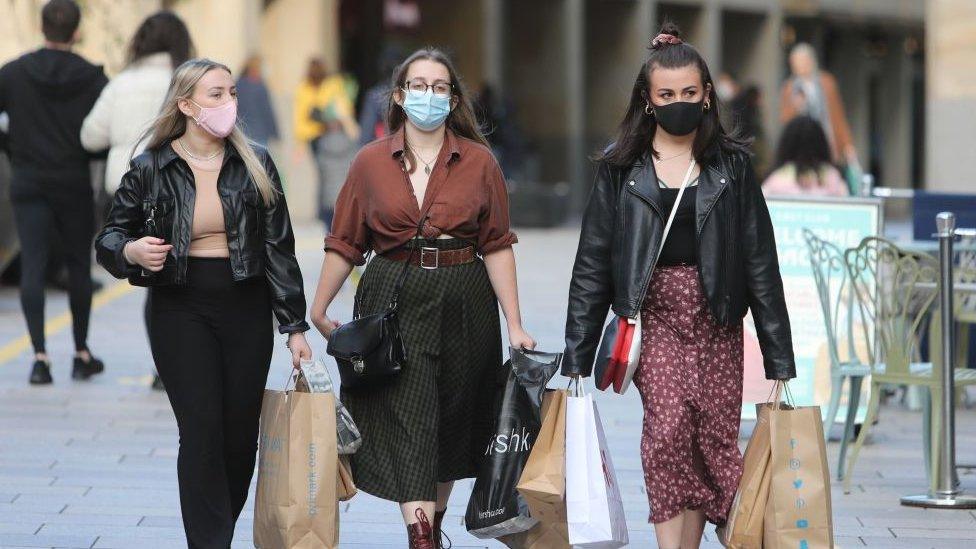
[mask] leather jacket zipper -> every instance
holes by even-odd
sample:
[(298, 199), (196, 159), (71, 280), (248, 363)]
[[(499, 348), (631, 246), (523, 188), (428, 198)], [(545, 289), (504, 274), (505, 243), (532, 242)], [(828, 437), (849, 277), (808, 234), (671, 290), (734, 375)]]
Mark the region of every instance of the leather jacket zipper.
[[(639, 302), (635, 305), (636, 312), (632, 318), (639, 319), (640, 315), (640, 311), (648, 289), (657, 261), (658, 257), (656, 256), (649, 271), (645, 275), (641, 287), (641, 291), (639, 294)], [(633, 194), (639, 198), (648, 205), (653, 212), (658, 216), (659, 220), (663, 221), (663, 216), (654, 204), (639, 194), (635, 192)], [(658, 243), (658, 247), (660, 247), (662, 243)]]
[[(701, 263), (702, 263), (700, 254), (701, 248), (701, 238), (704, 226), (708, 219), (709, 215), (726, 191), (729, 185), (727, 185), (721, 189), (719, 193), (711, 203), (705, 213), (701, 225), (697, 230), (696, 241), (699, 257), (698, 256), (699, 263), (698, 274), (699, 282), (703, 291), (706, 288), (701, 267)], [(727, 253), (727, 246), (724, 252)]]

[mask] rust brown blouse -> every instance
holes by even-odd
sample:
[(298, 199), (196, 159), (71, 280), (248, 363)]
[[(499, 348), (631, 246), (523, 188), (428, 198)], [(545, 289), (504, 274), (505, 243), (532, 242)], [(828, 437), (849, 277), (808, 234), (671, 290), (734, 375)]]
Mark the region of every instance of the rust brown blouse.
[(497, 162), (488, 148), (447, 131), (444, 144), (431, 173), (422, 208), (418, 207), (416, 197), (404, 167), (404, 134), (402, 130), (364, 146), (355, 158), (337, 200), (331, 234), (325, 238), (325, 249), (335, 251), (356, 265), (365, 263), (364, 255), (370, 249), (382, 254), (406, 243), (415, 236), (421, 213), (429, 208), (429, 218), (422, 229), (425, 238), (435, 238), (444, 234), (471, 241), (479, 253), (485, 255), (516, 243), (518, 237), (510, 231), (508, 198), (504, 178)]

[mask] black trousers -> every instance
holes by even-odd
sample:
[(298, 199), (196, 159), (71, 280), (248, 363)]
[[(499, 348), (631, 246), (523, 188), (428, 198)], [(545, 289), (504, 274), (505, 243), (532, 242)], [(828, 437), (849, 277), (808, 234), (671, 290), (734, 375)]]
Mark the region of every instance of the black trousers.
[(69, 275), (69, 302), (72, 318), (74, 343), (76, 350), (86, 350), (92, 297), (91, 262), (95, 223), (93, 192), (84, 190), (61, 193), (40, 191), (32, 182), (20, 180), (11, 189), (11, 200), (21, 248), (21, 265), (20, 298), (30, 337), (35, 353), (46, 353), (44, 328), (45, 288), (50, 250), (55, 238), (58, 240)]
[(190, 259), (187, 285), (151, 288), (150, 339), (153, 356), (176, 417), (180, 439), (177, 468), (183, 521), (189, 548), (194, 549), (226, 549), (230, 546), (236, 522), (244, 506), (255, 465), (260, 409), (272, 354), (273, 326), (269, 292), (265, 278), (233, 282), (229, 261), (225, 259)]

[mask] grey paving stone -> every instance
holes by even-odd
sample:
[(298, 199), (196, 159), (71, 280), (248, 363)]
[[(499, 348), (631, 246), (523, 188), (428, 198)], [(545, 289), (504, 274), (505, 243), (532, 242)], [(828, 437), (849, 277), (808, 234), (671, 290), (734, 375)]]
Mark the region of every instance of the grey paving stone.
[(862, 538), (863, 543), (868, 547), (890, 549), (972, 549), (973, 545), (972, 541), (968, 540), (930, 539), (913, 538), (909, 539), (869, 538)]
[[(186, 549), (186, 541), (179, 539), (171, 539), (162, 538), (158, 539), (139, 539), (137, 547), (140, 549)], [(93, 545), (93, 549), (133, 549), (135, 546), (132, 538), (103, 536)], [(241, 547), (249, 547), (246, 545), (241, 545)]]
[(41, 528), (42, 524), (36, 521), (14, 522), (6, 522), (10, 517), (2, 517), (3, 522), (0, 522), (0, 534), (35, 534)]
[(0, 534), (0, 546), (37, 547), (51, 547), (86, 548), (92, 547), (97, 538), (93, 536), (55, 535), (5, 534)]
[[(184, 528), (171, 528), (140, 526), (124, 526), (97, 524), (49, 524), (44, 525), (39, 533), (43, 535), (89, 535), (99, 537), (110, 537), (138, 539), (140, 546), (142, 540), (147, 538), (154, 539), (171, 539), (184, 540)], [(134, 546), (137, 543), (133, 541)]]
[[(976, 529), (962, 530), (954, 529), (950, 530), (911, 528), (890, 528), (896, 537), (901, 538), (946, 539), (969, 540), (976, 540)], [(971, 542), (971, 546), (976, 546), (976, 543)]]

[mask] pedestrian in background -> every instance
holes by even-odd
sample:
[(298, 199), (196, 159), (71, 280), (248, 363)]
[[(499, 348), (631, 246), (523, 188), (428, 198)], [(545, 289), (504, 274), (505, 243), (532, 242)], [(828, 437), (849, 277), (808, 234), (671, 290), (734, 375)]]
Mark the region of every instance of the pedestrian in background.
[(388, 76), (393, 73), (403, 57), (398, 48), (387, 47), (380, 56), (379, 69), (380, 78), (377, 83), (366, 90), (358, 122), (361, 132), (358, 146), (362, 147), (376, 139), (383, 137), (389, 133), (386, 123), (390, 93)]
[[(724, 526), (741, 477), (742, 458), (738, 445), (743, 379), (743, 317), (751, 308), (756, 324), (768, 379), (786, 379), (796, 377), (790, 328), (770, 217), (744, 143), (728, 135), (720, 123), (716, 91), (706, 63), (695, 48), (683, 42), (677, 26), (666, 22), (657, 36), (633, 86), (628, 109), (611, 145), (599, 156), (598, 174), (586, 209), (570, 286), (563, 375), (590, 376), (609, 307), (617, 317), (638, 318), (642, 325), (640, 362), (634, 378), (645, 408), (641, 458), (658, 547), (692, 549), (700, 546), (705, 521)], [(662, 247), (665, 219), (676, 208), (670, 231)], [(678, 201), (680, 185), (688, 184)]]
[(499, 303), (506, 317), (511, 347), (534, 349), (535, 343), (522, 327), (512, 246), (518, 240), (510, 228), (505, 179), (479, 128), (467, 92), (449, 58), (439, 50), (422, 49), (409, 56), (392, 75), (388, 115), (391, 134), (364, 147), (357, 156), (339, 196), (333, 232), (325, 240), (326, 253), (311, 313), (312, 322), (327, 339), (338, 325), (326, 313), (354, 265), (364, 265), (367, 251), (375, 251), (358, 287), (354, 315), (372, 315), (387, 309), (406, 261), (409, 265), (397, 306), (403, 344), (407, 354), (403, 370), (389, 385), (342, 391), (341, 397), (363, 434), (363, 445), (351, 458), (356, 487), (379, 498), (399, 502), (411, 549), (440, 549), (441, 526), (454, 481), (475, 476), (491, 429), (489, 418), (494, 397), (491, 380), (502, 363)]
[(792, 74), (783, 85), (781, 95), (781, 122), (785, 124), (797, 116), (806, 115), (819, 122), (827, 137), (834, 162), (840, 164), (857, 163), (857, 155), (836, 80), (829, 72), (820, 69), (815, 49), (808, 43), (798, 43), (790, 52), (789, 63)]
[(173, 75), (160, 115), (147, 133), (146, 151), (134, 159), (114, 197), (112, 209), (96, 243), (98, 262), (116, 278), (128, 278), (132, 284), (151, 287), (150, 344), (179, 428), (178, 474), (182, 515), (189, 548), (229, 548), (236, 522), (243, 509), (255, 465), (260, 408), (272, 354), (274, 312), (292, 354), (293, 366), (312, 355), (305, 338), (305, 301), (302, 278), (294, 251), (294, 237), (278, 172), (266, 150), (250, 143), (237, 125), (235, 83), (227, 66), (204, 59), (193, 59), (180, 66)]
[[(193, 56), (194, 49), (188, 29), (177, 15), (169, 11), (161, 11), (146, 18), (137, 29), (128, 46), (127, 65), (104, 89), (92, 110), (85, 119), (81, 131), (81, 144), (92, 153), (109, 149), (106, 169), (105, 190), (111, 199), (118, 187), (131, 159), (143, 150), (145, 143), (137, 142), (158, 114), (174, 69)], [(149, 298), (147, 293), (144, 309), (144, 321), (149, 334)], [(158, 391), (164, 388), (158, 373), (154, 373), (152, 387)]]
[(831, 162), (831, 153), (827, 138), (818, 121), (806, 116), (799, 116), (790, 121), (783, 130), (777, 147), (775, 164), (772, 172), (763, 183), (763, 192), (767, 195), (796, 195), (849, 196), (849, 189), (839, 170)]
[(342, 182), (345, 178), (360, 136), (360, 129), (355, 117), (354, 103), (356, 92), (348, 79), (341, 74), (328, 74), (323, 60), (315, 58), (310, 61), (306, 77), (296, 93), (294, 107), (295, 134), (298, 141), (307, 143), (317, 170), (318, 179), (317, 214), (327, 229), (331, 227), (337, 195)]
[(264, 80), (262, 60), (259, 55), (252, 55), (246, 61), (240, 76), (237, 81), (237, 87), (239, 110), (239, 116), (243, 127), (250, 139), (267, 148), (272, 140), (277, 140), (279, 136), (277, 123), (269, 91)]
[(92, 239), (95, 227), (94, 195), (89, 164), (91, 157), (79, 141), (82, 123), (108, 81), (102, 69), (72, 52), (81, 18), (81, 10), (73, 0), (51, 0), (42, 7), (41, 20), (45, 43), (40, 49), (24, 55), (0, 68), (0, 111), (9, 115), (8, 144), (12, 169), (10, 194), (21, 251), (20, 298), (34, 352), (34, 361), (29, 379), (31, 384), (48, 384), (52, 382), (50, 358), (46, 350), (44, 328), (45, 280), (52, 244), (59, 243), (69, 274), (69, 297), (75, 349), (71, 378), (83, 380), (103, 371), (105, 365), (90, 353), (87, 342), (92, 296), (91, 261)]

